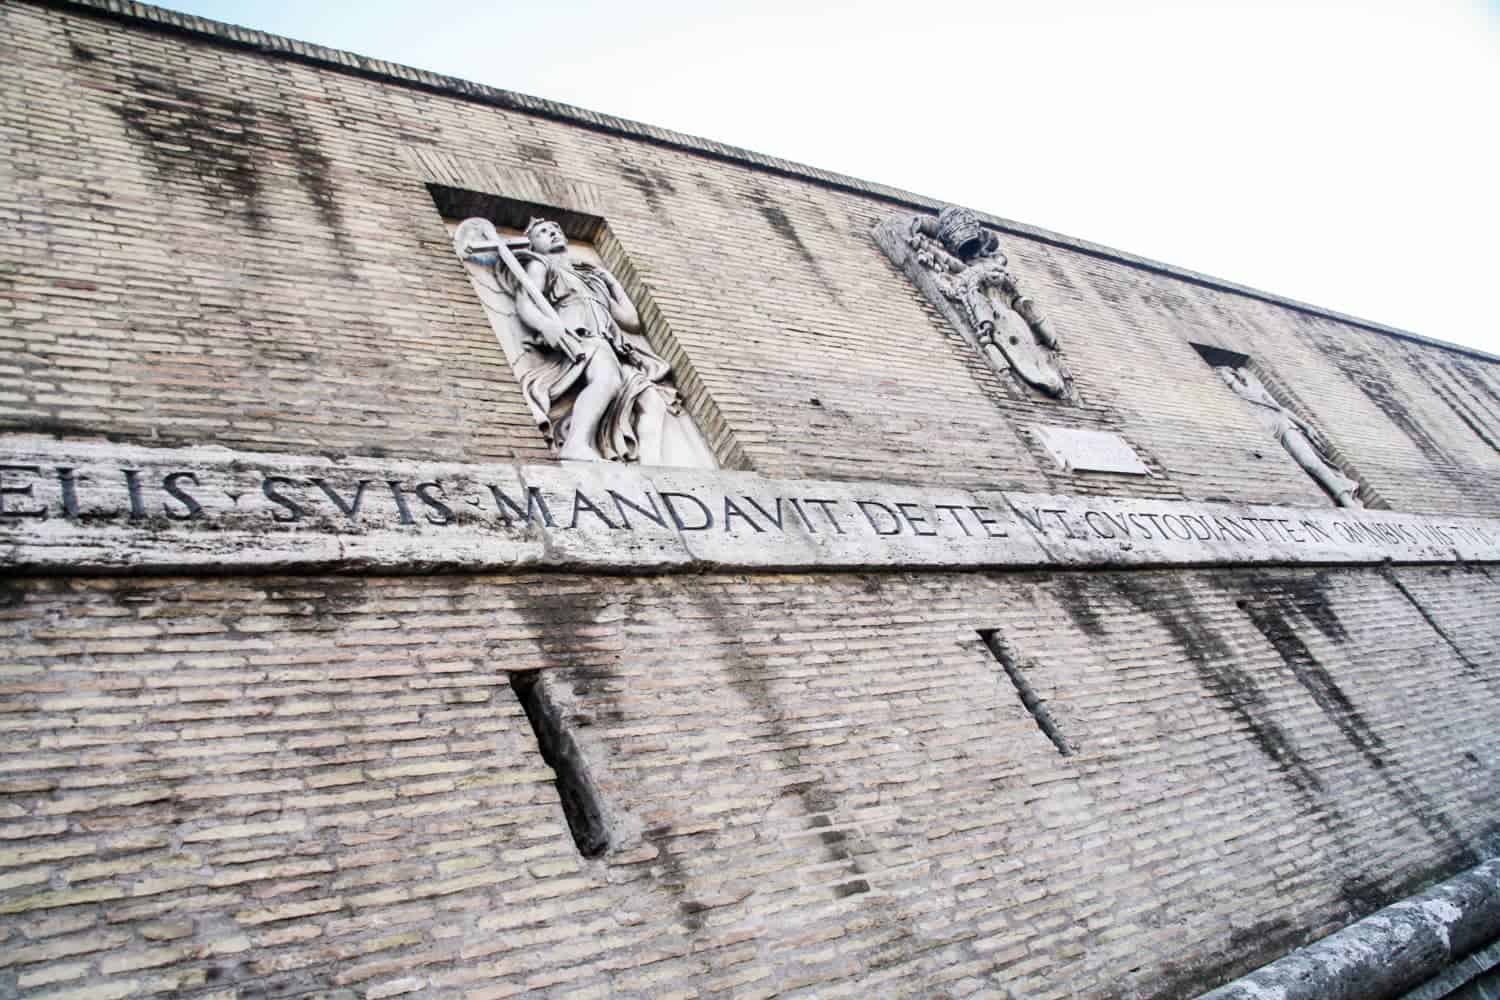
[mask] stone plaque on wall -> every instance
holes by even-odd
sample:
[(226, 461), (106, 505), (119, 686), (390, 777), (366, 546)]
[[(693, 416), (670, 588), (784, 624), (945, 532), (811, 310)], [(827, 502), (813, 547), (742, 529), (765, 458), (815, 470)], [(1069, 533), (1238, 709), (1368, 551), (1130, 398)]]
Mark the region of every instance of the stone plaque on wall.
[(1075, 472), (1098, 472), (1150, 476), (1150, 471), (1133, 449), (1121, 436), (1110, 432), (1039, 425), (1034, 425), (1029, 429), (1062, 469)]

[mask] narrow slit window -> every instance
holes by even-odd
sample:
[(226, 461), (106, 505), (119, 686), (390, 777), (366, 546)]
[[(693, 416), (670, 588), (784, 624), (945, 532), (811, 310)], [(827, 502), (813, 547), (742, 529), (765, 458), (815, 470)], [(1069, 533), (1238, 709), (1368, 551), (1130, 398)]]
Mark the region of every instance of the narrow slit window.
[(563, 812), (578, 850), (584, 857), (598, 857), (610, 847), (601, 796), (589, 772), (588, 766), (567, 724), (563, 710), (552, 696), (539, 671), (511, 673), (510, 683), (532, 727), (543, 759), (553, 770)]
[(1072, 756), (1077, 752), (1075, 747), (1063, 734), (1043, 701), (1038, 695), (1020, 667), (1015, 652), (996, 630), (979, 630), (979, 635), (1013, 684), (1023, 705), (1062, 756)]

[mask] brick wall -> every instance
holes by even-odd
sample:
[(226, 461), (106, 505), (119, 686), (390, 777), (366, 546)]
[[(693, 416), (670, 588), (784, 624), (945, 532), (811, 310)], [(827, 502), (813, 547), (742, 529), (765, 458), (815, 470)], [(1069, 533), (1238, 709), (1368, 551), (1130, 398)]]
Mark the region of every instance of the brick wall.
[[(14, 2), (0, 9), (9, 77), (2, 122), (8, 150), (0, 279), (13, 303), (0, 317), (8, 359), (0, 388), (2, 426), (265, 449), (533, 460), (547, 455), (448, 241), (411, 151), (436, 149), (522, 186), (531, 177), (588, 189), (701, 386), (695, 406), (733, 462), (773, 476), (883, 479), (1075, 492), (1116, 492), (1320, 505), (1328, 502), (1189, 347), (1191, 341), (1229, 345), (1261, 361), (1386, 503), (1399, 509), (1493, 513), (1500, 479), (1500, 379), (1494, 362), (1410, 342), (1024, 235), (1004, 240), (1016, 271), (1059, 332), (1080, 391), (1077, 406), (1049, 404), (994, 376), (872, 244), (870, 226), (899, 205), (858, 191), (398, 84), (45, 6)], [(1127, 436), (1157, 473), (1154, 479), (1063, 475), (1022, 431), (1032, 421), (1112, 429)]]
[[(0, 606), (0, 995), (100, 998), (171, 992), (200, 996), (864, 996), (1187, 997), (1465, 865), (1497, 846), (1499, 582), (1489, 566), (985, 574), (9, 579)], [(429, 184), (437, 156), (477, 194), (557, 198), (606, 218), (601, 251), (641, 299), (726, 464), (784, 476), (1326, 505), (1327, 501), (1189, 346), (1210, 343), (1250, 354), (1388, 506), (1417, 511), (1500, 513), (1500, 371), (1494, 362), (1132, 263), (1027, 229), (1004, 236), (1013, 267), (1062, 337), (1081, 400), (1058, 407), (995, 377), (878, 251), (868, 231), (905, 196), (747, 157), (484, 101), (45, 3), (0, 3), (0, 143), (0, 432), (463, 461), (549, 459), (451, 247)], [(611, 846), (593, 859), (576, 848), (548, 762), (509, 678), (536, 671), (597, 801)], [(1109, 429), (1126, 436), (1153, 468), (1153, 478), (1063, 475), (1022, 431), (1029, 422)], [(1060, 755), (979, 633), (990, 630), (1074, 754)]]
[[(359, 995), (501, 996), (546, 987), (568, 996), (767, 995), (816, 987), (817, 995), (1185, 996), (1470, 862), (1495, 830), (1488, 804), (1500, 789), (1500, 720), (1493, 663), (1500, 583), (1487, 568), (1363, 570), (613, 579), (538, 577), (27, 580), (7, 590), (3, 785), (6, 805), (0, 993), (88, 983), (91, 997), (196, 990), (275, 996), (345, 988)], [(505, 677), (544, 668), (614, 826), (611, 850), (597, 860), (579, 857), (535, 738)], [(1037, 727), (977, 630), (997, 629), (1077, 754), (1063, 758)]]

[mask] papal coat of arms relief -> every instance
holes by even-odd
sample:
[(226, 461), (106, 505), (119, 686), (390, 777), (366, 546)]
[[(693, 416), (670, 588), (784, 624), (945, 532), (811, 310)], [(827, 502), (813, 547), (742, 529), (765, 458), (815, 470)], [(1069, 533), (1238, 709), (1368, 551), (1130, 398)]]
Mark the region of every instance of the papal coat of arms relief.
[(1073, 397), (1072, 377), (1061, 357), (1058, 339), (1032, 299), (1025, 295), (1000, 248), (998, 236), (984, 226), (974, 212), (949, 205), (936, 216), (904, 215), (889, 217), (875, 228), (876, 243), (999, 374), (1012, 376), (1031, 389), (1055, 400)]

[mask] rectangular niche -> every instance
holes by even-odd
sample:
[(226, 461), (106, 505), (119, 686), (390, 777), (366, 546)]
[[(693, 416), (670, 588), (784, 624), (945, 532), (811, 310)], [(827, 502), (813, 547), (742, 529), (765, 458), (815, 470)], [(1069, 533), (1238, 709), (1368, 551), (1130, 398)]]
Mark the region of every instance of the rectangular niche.
[(711, 469), (720, 465), (709, 442), (684, 407), (680, 382), (681, 352), (670, 362), (659, 317), (650, 329), (644, 317), (660, 315), (645, 304), (649, 293), (638, 284), (627, 292), (628, 266), (602, 217), (488, 194), (428, 185), (457, 253), (517, 381), (534, 420), (558, 458)]

